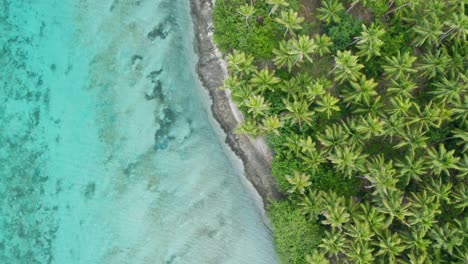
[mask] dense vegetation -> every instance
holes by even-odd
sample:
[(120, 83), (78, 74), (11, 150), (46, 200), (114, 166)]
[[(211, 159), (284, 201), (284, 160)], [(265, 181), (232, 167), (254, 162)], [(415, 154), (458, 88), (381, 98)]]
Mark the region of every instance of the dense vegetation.
[(307, 0), (297, 1), (275, 0), (217, 0), (215, 10), (215, 39), (222, 50), (228, 54), (229, 79), (225, 80), (223, 89), (228, 89), (247, 119), (236, 130), (254, 137), (265, 136), (275, 153), (272, 171), (283, 191), (289, 193), (287, 201), (273, 201), (270, 210), (278, 252), (285, 263), (468, 263), (468, 217), (466, 208), (468, 201), (467, 175), (468, 171), (468, 105), (467, 94), (468, 20), (465, 0)]

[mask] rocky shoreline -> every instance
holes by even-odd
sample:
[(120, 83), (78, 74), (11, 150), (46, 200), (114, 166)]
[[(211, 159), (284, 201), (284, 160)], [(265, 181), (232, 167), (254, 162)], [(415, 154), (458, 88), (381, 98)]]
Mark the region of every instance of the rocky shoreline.
[(213, 28), (212, 21), (214, 0), (191, 0), (191, 13), (194, 21), (195, 39), (195, 48), (199, 58), (197, 65), (197, 72), (203, 85), (208, 91), (212, 101), (211, 109), (215, 118), (226, 134), (226, 142), (232, 150), (243, 162), (246, 176), (253, 185), (261, 197), (265, 207), (271, 199), (280, 199), (285, 196), (279, 191), (275, 178), (271, 175), (271, 164), (272, 154), (263, 140), (253, 140), (245, 135), (234, 134), (234, 130), (242, 118), (242, 115), (230, 98), (229, 92), (218, 89), (222, 84), (227, 74), (226, 66), (221, 54), (214, 43), (213, 38)]

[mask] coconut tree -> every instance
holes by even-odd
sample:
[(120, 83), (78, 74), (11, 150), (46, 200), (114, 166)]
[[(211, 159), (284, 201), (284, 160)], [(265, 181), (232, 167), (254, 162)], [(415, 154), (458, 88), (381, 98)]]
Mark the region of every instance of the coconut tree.
[(292, 68), (297, 62), (297, 57), (293, 52), (292, 48), (291, 47), (291, 40), (287, 40), (289, 41), (280, 41), (278, 49), (273, 49), (273, 53), (275, 54), (275, 58), (273, 60), (275, 64), (276, 65), (280, 67), (287, 66), (288, 71), (291, 72)]
[(424, 135), (428, 132), (423, 130), (421, 126), (418, 127), (414, 128), (411, 129), (407, 127), (404, 132), (400, 137), (400, 141), (394, 147), (394, 148), (399, 149), (404, 147), (408, 148), (408, 149), (412, 155), (414, 155), (416, 150), (426, 148), (427, 146), (427, 140), (430, 138)]
[(446, 69), (450, 61), (450, 57), (444, 52), (440, 49), (435, 50), (437, 51), (431, 52), (431, 51), (427, 53), (422, 56), (422, 60), (420, 66), (417, 68), (421, 71), (421, 75), (429, 79), (432, 79), (438, 76), (444, 76), (446, 73)]
[(306, 262), (309, 264), (330, 264), (330, 261), (326, 258), (325, 253), (320, 251), (320, 252), (316, 249), (314, 249), (311, 255), (306, 255)]
[(427, 158), (428, 164), (435, 174), (440, 175), (443, 171), (446, 175), (450, 175), (450, 170), (452, 169), (459, 170), (460, 168), (458, 165), (460, 158), (455, 156), (455, 150), (447, 151), (444, 144), (439, 144), (439, 149), (430, 148), (427, 153), (428, 154)]
[(339, 23), (341, 20), (340, 16), (343, 12), (344, 11), (344, 7), (340, 1), (338, 0), (324, 0), (326, 1), (322, 1), (322, 5), (321, 6), (318, 10), (319, 11), (318, 18), (323, 21), (329, 24), (332, 22)]
[(239, 7), (238, 11), (241, 16), (245, 19), (246, 25), (248, 28), (249, 26), (248, 20), (256, 11), (254, 7), (254, 6), (246, 4), (244, 5)]
[(374, 98), (371, 98), (371, 100), (367, 101), (364, 100), (362, 103), (358, 104), (353, 112), (355, 114), (359, 114), (362, 116), (370, 115), (374, 117), (381, 116), (379, 117), (384, 117), (385, 115), (384, 108), (385, 106), (381, 96), (378, 96)]
[(409, 74), (417, 72), (417, 70), (413, 68), (413, 63), (416, 61), (417, 57), (411, 56), (409, 52), (406, 52), (402, 54), (398, 51), (396, 56), (385, 57), (387, 64), (382, 66), (388, 78), (398, 79), (402, 77), (406, 74)]
[[(431, 240), (428, 239), (425, 232), (421, 230), (417, 230), (413, 228), (412, 227), (409, 231), (402, 234), (402, 238), (404, 242), (413, 253), (418, 256), (422, 256), (426, 257), (428, 253), (431, 244)], [(426, 262), (421, 262), (424, 263)]]
[(362, 115), (361, 117), (361, 121), (356, 129), (358, 132), (362, 134), (364, 139), (370, 139), (371, 137), (375, 137), (382, 136), (384, 133), (385, 124), (384, 121), (383, 121), (378, 118), (371, 115), (367, 115), (365, 119)]
[(384, 135), (387, 139), (388, 136), (390, 139), (390, 143), (394, 143), (393, 142), (394, 137), (404, 134), (404, 129), (405, 121), (403, 117), (394, 115), (392, 116), (387, 116), (383, 117), (384, 125)]
[(253, 138), (260, 136), (260, 131), (256, 122), (252, 119), (249, 119), (245, 120), (236, 127), (235, 132), (235, 133), (240, 134), (247, 134), (250, 136), (255, 137)]
[(412, 153), (408, 153), (410, 154), (405, 155), (403, 160), (397, 160), (395, 164), (399, 169), (400, 176), (406, 176), (416, 181), (420, 182), (422, 181), (421, 176), (425, 175), (427, 172), (426, 160), (422, 157), (417, 157)]
[(245, 106), (245, 102), (249, 99), (252, 94), (252, 92), (251, 87), (241, 84), (240, 86), (235, 89), (231, 91), (233, 93), (231, 95), (233, 100), (240, 106)]
[(346, 244), (347, 240), (344, 233), (340, 231), (331, 229), (333, 230), (329, 231), (325, 231), (325, 235), (319, 247), (322, 248), (329, 258), (334, 258), (334, 259), (338, 258), (338, 257), (340, 253), (344, 253), (346, 249)]
[(372, 241), (372, 239), (375, 235), (374, 231), (370, 228), (369, 222), (365, 221), (355, 221), (351, 224), (349, 224), (345, 226), (345, 233), (354, 241), (360, 243), (367, 243)]
[(396, 263), (397, 257), (408, 247), (403, 242), (399, 235), (396, 233), (392, 233), (387, 230), (381, 234), (378, 238), (378, 243), (376, 243), (379, 249), (375, 252), (375, 256), (381, 256), (385, 258), (388, 263)]
[(380, 26), (376, 26), (373, 22), (369, 28), (364, 24), (362, 24), (362, 31), (360, 36), (355, 38), (357, 42), (356, 45), (359, 50), (358, 55), (362, 56), (366, 56), (366, 60), (369, 60), (373, 56), (381, 56), (380, 49), (384, 43), (381, 39), (385, 33), (384, 28), (383, 30)]
[(262, 116), (266, 115), (266, 113), (270, 108), (269, 103), (265, 101), (264, 97), (260, 95), (256, 95), (252, 96), (246, 100), (245, 105), (248, 109), (247, 111), (252, 114), (254, 118), (259, 117), (257, 116)]
[(306, 169), (314, 171), (318, 170), (321, 166), (323, 164), (327, 162), (326, 155), (324, 151), (317, 149), (313, 149), (315, 150), (309, 150), (305, 152), (300, 156), (302, 160), (302, 164)]
[(270, 72), (268, 68), (265, 68), (261, 70), (260, 71), (256, 70), (250, 82), (253, 86), (257, 88), (260, 93), (263, 93), (268, 90), (270, 91), (274, 91), (275, 90), (275, 86), (281, 81), (280, 79), (276, 77), (274, 71)]
[(387, 215), (392, 219), (398, 219), (402, 223), (408, 226), (406, 219), (411, 213), (409, 211), (411, 204), (407, 202), (404, 202), (404, 196), (402, 191), (395, 189), (391, 189), (386, 196), (380, 197), (379, 201), (381, 202), (381, 206), (376, 209)]
[(263, 123), (262, 128), (266, 133), (273, 133), (278, 136), (280, 136), (280, 134), (279, 129), (283, 126), (283, 122), (279, 119), (277, 115), (271, 115), (266, 117), (265, 117), (262, 122)]
[(288, 7), (289, 5), (289, 3), (285, 0), (266, 0), (266, 3), (272, 6), (268, 15), (269, 16), (273, 13), (275, 13), (279, 8), (284, 7)]
[(309, 109), (310, 105), (310, 103), (303, 99), (293, 98), (292, 102), (288, 100), (283, 100), (283, 102), (287, 111), (285, 115), (285, 119), (290, 120), (291, 124), (298, 123), (300, 129), (302, 129), (303, 122), (304, 123), (308, 124), (306, 125), (311, 125), (312, 117), (313, 117), (315, 113)]
[(345, 174), (345, 176), (350, 177), (356, 172), (363, 170), (364, 161), (367, 155), (362, 153), (362, 150), (358, 148), (356, 149), (346, 146), (342, 147), (337, 147), (334, 152), (329, 155), (329, 159), (334, 165), (337, 170)]
[(372, 97), (377, 95), (375, 88), (377, 87), (378, 83), (375, 82), (373, 78), (369, 79), (364, 75), (361, 75), (358, 82), (350, 81), (351, 88), (344, 91), (343, 97), (345, 102), (360, 103), (366, 102), (370, 102)]
[(416, 37), (413, 43), (417, 46), (421, 46), (426, 43), (430, 46), (438, 46), (439, 42), (439, 38), (442, 34), (442, 28), (443, 24), (440, 21), (437, 16), (433, 15), (429, 15), (417, 21), (416, 25), (410, 28), (415, 32)]
[(461, 246), (463, 242), (465, 234), (462, 233), (460, 229), (457, 228), (452, 224), (448, 222), (443, 225), (436, 226), (432, 229), (430, 233), (430, 238), (431, 236), (433, 242), (432, 247), (445, 250), (451, 255), (453, 254), (455, 248)]
[(461, 12), (455, 12), (453, 13), (452, 13), (450, 18), (443, 23), (449, 28), (449, 29), (440, 36), (439, 41), (441, 41), (446, 38), (448, 37), (450, 39), (454, 39), (458, 42), (460, 42), (464, 40), (466, 41), (468, 33), (468, 16)]
[(322, 202), (322, 193), (317, 191), (318, 190), (312, 189), (314, 190), (309, 190), (308, 194), (301, 197), (301, 201), (298, 204), (300, 210), (303, 215), (306, 216), (309, 221), (317, 221), (321, 213), (323, 200)]
[(337, 104), (339, 101), (339, 99), (332, 96), (331, 95), (330, 93), (327, 93), (323, 96), (321, 96), (321, 99), (317, 101), (317, 106), (313, 109), (319, 112), (325, 112), (327, 115), (328, 120), (333, 113), (334, 112), (339, 112), (340, 108)]
[(276, 18), (275, 21), (280, 24), (284, 26), (286, 28), (284, 36), (285, 38), (288, 33), (290, 33), (291, 35), (295, 35), (294, 31), (297, 30), (302, 29), (302, 28), (301, 24), (304, 20), (305, 19), (297, 15), (299, 14), (291, 9), (287, 12), (285, 11), (281, 11), (280, 16), (281, 17)]
[(364, 144), (364, 136), (358, 129), (359, 124), (357, 118), (349, 118), (345, 121), (342, 120), (342, 121), (341, 125), (347, 135), (347, 140), (348, 144), (352, 147), (356, 147), (358, 148), (363, 146)]
[(367, 187), (374, 189), (373, 195), (381, 198), (387, 196), (392, 191), (396, 190), (396, 185), (398, 182), (396, 171), (393, 167), (392, 160), (386, 161), (383, 155), (372, 156), (367, 162), (366, 165), (366, 171), (363, 177), (368, 180), (369, 184)]
[(386, 111), (388, 114), (393, 115), (400, 117), (406, 117), (410, 115), (412, 107), (415, 106), (415, 103), (411, 101), (411, 99), (407, 97), (405, 98), (400, 95), (399, 96), (391, 98), (390, 100), (390, 104)]
[(342, 230), (343, 226), (348, 222), (350, 221), (350, 215), (348, 211), (347, 213), (346, 207), (342, 205), (337, 204), (334, 206), (331, 205), (326, 207), (326, 209), (322, 211), (322, 215), (324, 216), (324, 220), (320, 221), (325, 225), (329, 225), (333, 230), (339, 229), (337, 230)]
[(306, 96), (308, 100), (313, 101), (314, 101), (319, 97), (323, 96), (326, 93), (325, 88), (322, 83), (318, 82), (313, 82), (313, 83), (307, 86), (306, 89), (306, 91), (302, 94)]
[(310, 180), (309, 182), (310, 176), (304, 173), (300, 173), (296, 171), (295, 171), (293, 176), (286, 176), (287, 181), (292, 185), (290, 189), (287, 191), (290, 193), (295, 193), (304, 194), (305, 192), (307, 187), (311, 185), (311, 184)]
[(326, 54), (330, 54), (331, 52), (330, 48), (333, 46), (333, 42), (331, 38), (325, 34), (319, 35), (320, 34), (316, 34), (315, 36), (314, 34), (314, 38), (316, 46), (316, 52), (321, 56), (322, 56)]
[(228, 70), (232, 73), (241, 77), (241, 80), (243, 76), (248, 75), (254, 71), (253, 60), (254, 60), (253, 56), (249, 55), (247, 55), (243, 52), (236, 50), (235, 49), (232, 53), (228, 54)]
[(312, 39), (308, 36), (306, 35), (302, 35), (297, 38), (295, 38), (291, 39), (292, 52), (296, 57), (296, 63), (301, 62), (302, 63), (304, 59), (307, 59), (311, 64), (313, 61), (311, 55), (315, 53), (316, 47), (314, 39)]
[(300, 143), (300, 136), (296, 134), (291, 134), (289, 135), (285, 135), (285, 141), (282, 146), (284, 147), (284, 148), (281, 153), (287, 158), (294, 158), (299, 156), (302, 151), (302, 147)]
[(390, 219), (385, 216), (387, 215), (385, 215), (379, 211), (372, 205), (368, 202), (364, 202), (360, 204), (361, 210), (361, 214), (357, 214), (356, 217), (357, 219), (367, 223), (369, 224), (369, 226), (374, 233), (379, 234), (388, 227), (391, 223)]
[(396, 80), (392, 78), (391, 83), (388, 88), (387, 91), (390, 95), (400, 95), (404, 97), (411, 98), (413, 97), (413, 93), (418, 87), (416, 83), (414, 82), (413, 78), (408, 75), (405, 75)]
[(360, 71), (365, 65), (360, 64), (357, 56), (352, 55), (350, 51), (338, 51), (335, 57), (335, 66), (333, 70), (335, 76), (335, 80), (341, 83), (345, 81), (357, 81), (361, 74)]
[(461, 75), (457, 75), (456, 78), (451, 79), (445, 78), (447, 77), (442, 77), (440, 81), (433, 83), (435, 90), (430, 93), (434, 94), (436, 99), (440, 100), (441, 104), (446, 102), (455, 105), (459, 105), (462, 103), (462, 99), (468, 92), (468, 87), (467, 83), (468, 79), (466, 77), (460, 78)]
[(373, 263), (374, 259), (373, 250), (369, 245), (368, 243), (351, 242), (347, 248), (346, 255), (347, 257), (350, 261), (350, 263), (360, 264), (364, 264)]
[(323, 132), (318, 133), (316, 137), (320, 142), (326, 151), (327, 152), (329, 153), (333, 151), (337, 148), (341, 146), (343, 146), (347, 143), (348, 135), (343, 129), (343, 127), (336, 124), (332, 124), (334, 125), (327, 125)]
[(243, 83), (239, 80), (237, 76), (233, 75), (231, 75), (223, 81), (223, 86), (220, 87), (220, 89), (225, 90), (231, 90), (231, 91), (235, 90), (240, 87)]

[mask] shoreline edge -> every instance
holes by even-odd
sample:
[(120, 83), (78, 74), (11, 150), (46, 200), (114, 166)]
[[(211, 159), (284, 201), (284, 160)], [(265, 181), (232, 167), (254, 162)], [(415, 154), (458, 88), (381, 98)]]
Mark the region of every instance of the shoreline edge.
[(227, 75), (227, 67), (221, 56), (221, 53), (216, 46), (213, 39), (213, 26), (212, 21), (214, 4), (214, 0), (190, 0), (190, 9), (194, 27), (195, 39), (194, 47), (198, 58), (196, 66), (196, 71), (203, 86), (209, 93), (211, 100), (211, 110), (214, 117), (226, 134), (225, 142), (231, 149), (242, 161), (246, 178), (250, 181), (262, 199), (265, 210), (270, 200), (284, 199), (284, 195), (279, 190), (276, 180), (271, 174), (272, 153), (263, 139), (258, 139), (254, 140), (243, 134), (241, 135), (234, 133), (235, 128), (242, 119), (242, 114), (237, 108), (230, 98), (229, 91), (220, 90), (224, 79)]

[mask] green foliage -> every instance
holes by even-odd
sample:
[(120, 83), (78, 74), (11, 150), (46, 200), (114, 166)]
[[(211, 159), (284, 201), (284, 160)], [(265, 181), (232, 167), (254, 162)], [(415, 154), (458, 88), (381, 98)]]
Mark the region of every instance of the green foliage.
[[(459, 1), (396, 1), (372, 0), (326, 0), (306, 19), (301, 18), (296, 5), (292, 11), (285, 9), (271, 14), (280, 25), (275, 33), (274, 58), (255, 60), (249, 55), (259, 53), (244, 47), (228, 55), (230, 76), (222, 87), (229, 90), (247, 118), (239, 129), (253, 136), (265, 135), (275, 154), (271, 171), (283, 192), (289, 192), (288, 200), (273, 203), (270, 209), (278, 251), (284, 263), (342, 263), (463, 263), (466, 259), (468, 224), (466, 220), (468, 160), (467, 86), (468, 50), (465, 6)], [(261, 0), (256, 0), (254, 5), (259, 15), (269, 11)], [(287, 14), (301, 23), (286, 23)], [(351, 14), (359, 13), (366, 25)], [(239, 39), (252, 41), (246, 33)], [(232, 0), (237, 6), (248, 2)], [(344, 9), (355, 8), (349, 14)], [(235, 23), (242, 24), (241, 16)], [(304, 7), (311, 3), (303, 1)]]
[(340, 17), (341, 18), (341, 22), (332, 26), (327, 29), (327, 33), (329, 37), (333, 40), (334, 45), (331, 49), (334, 54), (336, 51), (345, 49), (353, 42), (353, 38), (357, 36), (361, 31), (361, 22), (356, 18), (346, 13), (342, 13)]
[(268, 17), (269, 10), (266, 5), (258, 7), (256, 12), (250, 20), (250, 26), (247, 27), (243, 18), (236, 10), (247, 2), (243, 0), (217, 0), (213, 19), (215, 31), (214, 39), (221, 51), (226, 52), (235, 49), (246, 52), (253, 55), (258, 58), (272, 58), (272, 50), (277, 47), (277, 36), (281, 34), (282, 30), (281, 26), (276, 23), (272, 17)]
[(323, 232), (319, 224), (315, 222), (309, 222), (291, 201), (276, 201), (271, 203), (268, 209), (271, 222), (275, 232), (274, 234), (277, 251), (283, 263), (297, 264), (301, 264), (305, 263), (305, 256), (313, 251), (319, 244), (323, 235)]

